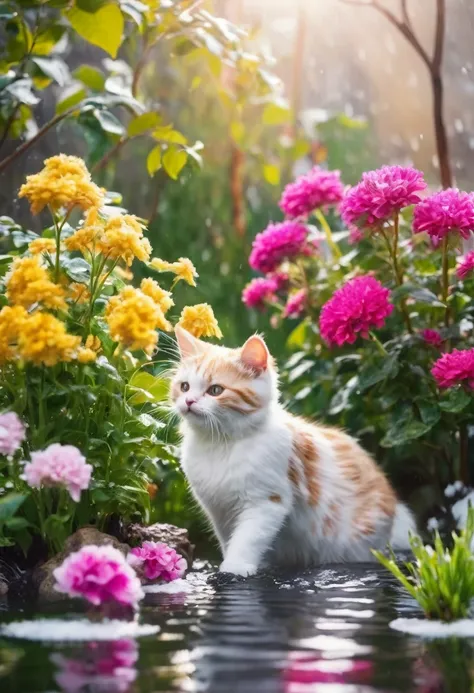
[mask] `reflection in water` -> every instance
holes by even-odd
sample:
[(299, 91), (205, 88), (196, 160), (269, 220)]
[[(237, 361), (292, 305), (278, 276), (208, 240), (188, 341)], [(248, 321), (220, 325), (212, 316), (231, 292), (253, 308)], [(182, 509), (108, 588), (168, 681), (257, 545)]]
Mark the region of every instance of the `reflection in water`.
[(469, 693), (473, 691), (474, 655), (472, 641), (456, 638), (435, 641), (426, 645), (425, 652), (414, 664), (414, 680), (418, 684), (417, 693)]
[(66, 656), (60, 653), (53, 653), (50, 658), (57, 668), (55, 679), (56, 683), (64, 693), (127, 693), (138, 675), (135, 666), (138, 659), (138, 650), (137, 643), (130, 639), (109, 642), (92, 642), (74, 651), (74, 656)]

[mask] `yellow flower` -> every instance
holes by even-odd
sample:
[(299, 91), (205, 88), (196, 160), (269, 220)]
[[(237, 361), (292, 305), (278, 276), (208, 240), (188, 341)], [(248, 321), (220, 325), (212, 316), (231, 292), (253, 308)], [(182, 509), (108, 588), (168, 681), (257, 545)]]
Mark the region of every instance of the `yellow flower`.
[(115, 275), (125, 282), (128, 281), (128, 282), (132, 281), (133, 277), (133, 274), (130, 269), (117, 266), (114, 271)]
[(143, 237), (143, 229), (134, 216), (130, 215), (117, 215), (109, 219), (105, 225), (104, 232), (100, 237), (97, 244), (98, 249), (102, 254), (115, 259), (122, 258), (129, 267), (135, 258), (144, 261), (148, 261), (151, 253), (151, 246), (148, 240)]
[(153, 299), (156, 304), (160, 307), (163, 313), (166, 313), (174, 304), (171, 293), (161, 288), (157, 282), (150, 278), (146, 278), (141, 281), (140, 287), (144, 294)]
[(91, 253), (94, 252), (98, 240), (103, 233), (104, 228), (104, 224), (99, 217), (97, 208), (92, 208), (87, 213), (82, 226), (75, 231), (71, 236), (65, 239), (64, 244), (69, 251), (78, 251), (84, 254), (87, 252)]
[(24, 319), (19, 325), (18, 350), (22, 358), (38, 365), (54, 366), (58, 363), (71, 361), (76, 355), (76, 351), (80, 343), (80, 338), (67, 333), (64, 323), (48, 313), (37, 311)]
[(51, 238), (39, 238), (34, 240), (29, 243), (28, 248), (29, 252), (34, 255), (45, 253), (56, 253), (56, 241)]
[(159, 258), (153, 258), (150, 263), (151, 267), (159, 272), (173, 272), (176, 276), (176, 281), (182, 279), (192, 286), (196, 286), (195, 279), (199, 276), (192, 262), (187, 258), (181, 258), (177, 261), (172, 263), (163, 260)]
[(106, 310), (106, 318), (112, 339), (132, 350), (142, 349), (148, 353), (152, 352), (158, 340), (156, 329), (170, 330), (171, 326), (166, 319), (162, 310), (153, 300), (139, 289), (129, 286), (123, 289), (119, 294), (110, 300)]
[(38, 214), (45, 206), (50, 205), (54, 211), (64, 207), (71, 208), (77, 205), (85, 210), (91, 207), (99, 207), (103, 202), (103, 191), (91, 180), (91, 176), (83, 160), (77, 157), (61, 154), (45, 160), (43, 169), (39, 173), (27, 176), (26, 183), (20, 188), (19, 197), (26, 197), (30, 202), (32, 214)]
[(23, 307), (19, 306), (10, 307), (5, 305), (0, 312), (0, 364), (13, 360), (17, 354), (15, 346), (18, 340), (18, 336), (21, 325), (27, 316), (27, 312)]
[(37, 256), (15, 259), (10, 272), (6, 278), (6, 296), (11, 304), (18, 305), (29, 308), (36, 303), (42, 303), (44, 307), (55, 309), (66, 309), (65, 292), (62, 287), (54, 283), (49, 279), (47, 270), (41, 263), (41, 259)]
[(203, 337), (211, 337), (216, 336), (219, 340), (223, 336), (213, 312), (212, 307), (207, 303), (190, 306), (186, 306), (183, 310), (178, 324), (197, 338)]
[(91, 334), (87, 337), (85, 344), (86, 348), (96, 351), (96, 352), (100, 351), (102, 345), (100, 340), (98, 336), (95, 336)]
[(68, 298), (72, 300), (75, 303), (79, 304), (83, 304), (89, 302), (90, 298), (90, 294), (89, 290), (86, 285), (76, 282), (70, 283)]
[(97, 357), (97, 353), (93, 350), (89, 348), (80, 347), (77, 353), (77, 359), (80, 363), (84, 364), (89, 363), (95, 361)]

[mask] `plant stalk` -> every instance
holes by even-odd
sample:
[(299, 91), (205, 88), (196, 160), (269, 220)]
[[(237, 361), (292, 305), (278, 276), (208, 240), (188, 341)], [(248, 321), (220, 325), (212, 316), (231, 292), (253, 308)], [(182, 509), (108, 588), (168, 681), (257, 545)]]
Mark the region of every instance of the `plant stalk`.
[(334, 259), (339, 259), (342, 257), (342, 253), (333, 238), (331, 229), (324, 215), (319, 208), (314, 211), (315, 218), (319, 221), (321, 227), (325, 234), (327, 242), (334, 255)]

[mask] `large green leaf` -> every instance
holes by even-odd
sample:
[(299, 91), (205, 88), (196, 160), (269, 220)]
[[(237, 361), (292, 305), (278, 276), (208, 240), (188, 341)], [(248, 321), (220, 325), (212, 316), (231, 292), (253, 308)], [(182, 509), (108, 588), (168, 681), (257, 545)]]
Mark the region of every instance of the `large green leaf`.
[(124, 17), (118, 5), (110, 3), (102, 6), (94, 12), (84, 11), (80, 9), (77, 5), (69, 10), (66, 15), (74, 30), (86, 41), (101, 48), (114, 58), (115, 58), (122, 41), (124, 26)]
[(144, 371), (139, 371), (131, 379), (129, 385), (129, 391), (132, 395), (129, 402), (134, 405), (141, 404), (147, 402), (161, 402), (166, 400), (169, 392), (169, 381), (164, 378), (154, 376)]
[(162, 117), (158, 113), (151, 111), (142, 114), (134, 118), (128, 123), (127, 134), (130, 137), (134, 137), (145, 133), (158, 125)]
[(433, 306), (446, 307), (433, 292), (424, 287), (419, 287), (409, 284), (405, 284), (396, 288), (392, 292), (393, 299), (397, 300), (408, 296), (412, 298), (417, 302), (426, 303)]
[(102, 129), (107, 133), (115, 135), (121, 136), (125, 133), (125, 129), (121, 122), (109, 111), (101, 109), (94, 109), (92, 114), (96, 119), (99, 123)]
[(398, 426), (390, 428), (381, 442), (381, 446), (387, 448), (394, 447), (405, 444), (426, 434), (432, 427), (418, 420), (411, 420), (402, 426)]
[(4, 523), (12, 518), (23, 503), (26, 500), (27, 496), (22, 494), (16, 493), (11, 493), (6, 496), (0, 499), (0, 523)]
[(83, 64), (74, 70), (73, 76), (89, 88), (95, 91), (102, 91), (105, 83), (105, 77), (101, 70), (97, 69), (97, 68), (87, 64)]
[(161, 145), (156, 145), (149, 153), (147, 157), (147, 162), (146, 162), (148, 174), (152, 176), (162, 167)]
[(450, 390), (446, 396), (440, 401), (439, 406), (443, 411), (454, 413), (459, 413), (465, 409), (471, 402), (472, 398), (461, 388)]
[(68, 67), (64, 60), (56, 56), (47, 56), (41, 57), (33, 55), (32, 60), (41, 71), (43, 73), (52, 79), (61, 87), (65, 86), (70, 81), (71, 77)]
[(388, 357), (381, 363), (378, 361), (363, 368), (359, 377), (359, 388), (361, 392), (365, 391), (377, 383), (388, 378), (393, 378), (397, 375), (399, 368), (396, 354)]
[(174, 146), (170, 146), (163, 155), (162, 160), (163, 166), (168, 175), (176, 181), (180, 172), (186, 164), (188, 157), (186, 152)]

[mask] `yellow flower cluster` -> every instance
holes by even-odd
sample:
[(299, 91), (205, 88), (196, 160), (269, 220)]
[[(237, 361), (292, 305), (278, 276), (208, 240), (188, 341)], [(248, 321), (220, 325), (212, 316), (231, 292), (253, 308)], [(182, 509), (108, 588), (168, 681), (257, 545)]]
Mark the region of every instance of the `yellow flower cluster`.
[(96, 240), (103, 231), (103, 222), (100, 220), (97, 208), (92, 208), (87, 213), (83, 225), (79, 228), (69, 237), (64, 242), (65, 246), (68, 251), (78, 251), (84, 254), (95, 252)]
[(64, 323), (48, 313), (38, 311), (26, 317), (20, 327), (18, 337), (18, 352), (22, 358), (37, 365), (53, 366), (59, 362), (67, 362), (74, 359), (81, 340), (79, 337), (68, 334)]
[(19, 306), (10, 307), (5, 305), (0, 312), (0, 364), (13, 360), (16, 355), (16, 346), (20, 329), (24, 322), (27, 316), (27, 312), (23, 307)]
[(213, 312), (212, 307), (208, 304), (204, 303), (185, 307), (182, 312), (178, 324), (197, 338), (203, 337), (216, 337), (220, 340), (223, 336)]
[(36, 303), (41, 303), (45, 308), (66, 310), (65, 291), (61, 287), (50, 280), (46, 269), (38, 256), (20, 258), (15, 260), (9, 273), (6, 278), (6, 295), (10, 304), (23, 306), (25, 308), (29, 308)]
[(157, 282), (149, 277), (142, 280), (140, 287), (143, 293), (150, 297), (161, 309), (163, 313), (166, 313), (174, 304), (171, 293), (161, 288)]
[(48, 204), (55, 212), (61, 208), (70, 209), (76, 205), (86, 210), (92, 207), (100, 207), (103, 202), (103, 191), (91, 180), (91, 176), (83, 160), (77, 157), (60, 154), (45, 160), (45, 166), (39, 173), (28, 176), (26, 182), (21, 188), (19, 194), (20, 198), (25, 197), (29, 200), (32, 214), (38, 214)]
[(165, 317), (164, 313), (159, 304), (141, 290), (128, 285), (118, 295), (110, 299), (106, 312), (106, 318), (112, 339), (132, 350), (138, 350), (142, 349), (148, 354), (152, 352), (158, 340), (157, 329), (170, 330), (171, 326)]
[(196, 286), (195, 279), (199, 276), (192, 262), (187, 258), (179, 258), (179, 260), (173, 263), (165, 261), (159, 258), (153, 258), (150, 263), (150, 267), (159, 272), (173, 272), (176, 276), (176, 281), (183, 280), (192, 286)]
[(51, 254), (56, 252), (56, 243), (54, 239), (50, 238), (39, 238), (30, 242), (28, 246), (28, 250), (32, 255), (36, 255), (44, 253), (49, 253)]

